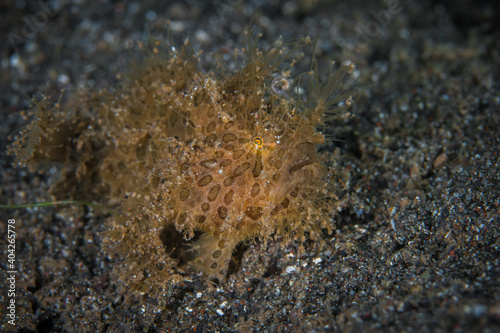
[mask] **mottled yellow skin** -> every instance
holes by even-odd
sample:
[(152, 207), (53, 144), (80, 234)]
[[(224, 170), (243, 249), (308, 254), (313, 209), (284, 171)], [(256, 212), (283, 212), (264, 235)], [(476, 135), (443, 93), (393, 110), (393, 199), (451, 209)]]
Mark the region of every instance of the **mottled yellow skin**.
[[(110, 203), (118, 202), (117, 216), (112, 217), (110, 230), (102, 236), (108, 253), (119, 253), (124, 259), (119, 278), (137, 290), (146, 291), (163, 288), (166, 281), (180, 279), (182, 272), (192, 272), (221, 281), (225, 278), (233, 249), (238, 243), (254, 238), (266, 240), (273, 234), (287, 240), (303, 236), (307, 230), (314, 239), (320, 227), (331, 229), (323, 205), (333, 194), (327, 190), (332, 186), (324, 181), (324, 168), (316, 153), (316, 146), (324, 142), (324, 136), (316, 129), (324, 123), (324, 113), (331, 115), (345, 109), (336, 106), (347, 98), (336, 91), (345, 72), (345, 67), (321, 86), (314, 66), (307, 105), (283, 89), (291, 86), (284, 69), (278, 68), (297, 45), (279, 45), (263, 53), (257, 50), (255, 40), (246, 46), (247, 65), (227, 78), (198, 70), (196, 57), (184, 49), (164, 54), (153, 52), (146, 62), (130, 73), (115, 92), (86, 93), (60, 107), (49, 107), (48, 102), (38, 103), (37, 118), (18, 139), (18, 155), (22, 163), (36, 166), (40, 161), (51, 160), (66, 164), (64, 179), (53, 189), (56, 194), (60, 188), (78, 198), (105, 200), (111, 198)], [(185, 240), (183, 244), (173, 240), (181, 234)]]

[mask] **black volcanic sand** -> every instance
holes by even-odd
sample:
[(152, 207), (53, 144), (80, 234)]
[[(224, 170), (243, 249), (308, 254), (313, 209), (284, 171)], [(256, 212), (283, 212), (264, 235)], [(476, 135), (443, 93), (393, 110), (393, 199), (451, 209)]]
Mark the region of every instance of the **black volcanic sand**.
[[(325, 236), (326, 246), (318, 250), (308, 241), (305, 254), (298, 255), (298, 242), (285, 247), (275, 243), (253, 243), (239, 247), (240, 263), (224, 284), (216, 285), (195, 279), (170, 288), (164, 295), (120, 294), (111, 271), (118, 258), (108, 258), (100, 252), (101, 238), (109, 213), (79, 205), (0, 210), (0, 247), (7, 254), (7, 220), (16, 219), (16, 264), (18, 272), (16, 284), (16, 328), (6, 323), (7, 283), (4, 273), (0, 282), (0, 330), (86, 332), (182, 332), (328, 332), (332, 331), (437, 332), (495, 332), (500, 330), (500, 253), (499, 249), (500, 193), (499, 129), (500, 125), (500, 4), (486, 1), (425, 1), (401, 2), (355, 1), (348, 5), (335, 1), (274, 1), (242, 6), (241, 1), (191, 2), (191, 8), (179, 2), (164, 6), (154, 1), (109, 4), (85, 0), (53, 2), (62, 5), (43, 17), (41, 5), (35, 1), (1, 2), (1, 122), (0, 151), (5, 152), (9, 137), (25, 125), (19, 112), (28, 108), (33, 95), (59, 96), (62, 89), (73, 91), (79, 86), (114, 87), (117, 73), (125, 71), (134, 41), (148, 41), (148, 34), (166, 35), (165, 23), (170, 19), (173, 38), (179, 45), (188, 37), (195, 50), (204, 50), (203, 61), (207, 69), (214, 67), (214, 52), (222, 53), (222, 60), (231, 65), (233, 48), (242, 47), (240, 36), (254, 13), (261, 13), (252, 23), (262, 31), (262, 49), (282, 34), (284, 40), (304, 35), (320, 36), (316, 50), (320, 62), (351, 60), (357, 68), (346, 84), (357, 89), (358, 97), (350, 119), (333, 121), (326, 132), (336, 140), (321, 148), (333, 160), (346, 188), (337, 194), (346, 203), (335, 219), (336, 233)], [(37, 174), (12, 167), (12, 157), (2, 154), (0, 203), (5, 204), (33, 203), (54, 200), (47, 192), (57, 177), (57, 167), (49, 167), (49, 173)], [(306, 58), (296, 71), (308, 70), (309, 50), (305, 50)], [(7, 255), (1, 259), (2, 271), (7, 272)]]

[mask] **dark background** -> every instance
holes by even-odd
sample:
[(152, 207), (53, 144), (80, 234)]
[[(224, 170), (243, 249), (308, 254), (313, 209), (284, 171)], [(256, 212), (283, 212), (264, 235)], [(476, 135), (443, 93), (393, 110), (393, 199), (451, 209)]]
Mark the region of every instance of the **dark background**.
[[(336, 233), (325, 237), (327, 245), (318, 251), (307, 241), (305, 255), (297, 255), (297, 242), (285, 247), (272, 242), (266, 245), (253, 243), (241, 249), (241, 264), (225, 283), (218, 286), (196, 280), (173, 286), (163, 295), (139, 295), (118, 293), (112, 272), (114, 261), (101, 253), (99, 232), (105, 230), (106, 213), (79, 205), (0, 210), (1, 271), (7, 271), (7, 219), (16, 219), (17, 239), (17, 327), (18, 331), (115, 332), (145, 331), (248, 332), (328, 332), (332, 331), (437, 332), (492, 332), (500, 330), (499, 151), (500, 99), (500, 9), (498, 1), (299, 1), (198, 1), (174, 2), (62, 1), (0, 1), (1, 60), (0, 99), (1, 205), (53, 201), (48, 193), (54, 174), (34, 174), (12, 165), (13, 158), (4, 153), (13, 135), (25, 125), (21, 111), (29, 108), (32, 96), (59, 96), (62, 90), (75, 91), (80, 85), (100, 89), (116, 86), (116, 74), (126, 72), (130, 60), (141, 56), (132, 45), (139, 41), (147, 42), (149, 35), (168, 36), (166, 24), (169, 20), (173, 39), (180, 45), (187, 37), (195, 50), (203, 50), (202, 68), (214, 69), (215, 54), (221, 54), (224, 65), (233, 66), (232, 50), (242, 46), (241, 32), (251, 24), (262, 32), (261, 45), (263, 50), (281, 35), (284, 40), (309, 35), (320, 38), (315, 52), (321, 62), (351, 60), (357, 68), (346, 84), (359, 94), (350, 119), (333, 121), (325, 132), (336, 139), (320, 150), (333, 162), (345, 181), (345, 189), (338, 193), (345, 206), (335, 217)], [(1, 277), (0, 319), (2, 330), (13, 329), (6, 323), (7, 281)], [(308, 70), (309, 52), (296, 71)]]

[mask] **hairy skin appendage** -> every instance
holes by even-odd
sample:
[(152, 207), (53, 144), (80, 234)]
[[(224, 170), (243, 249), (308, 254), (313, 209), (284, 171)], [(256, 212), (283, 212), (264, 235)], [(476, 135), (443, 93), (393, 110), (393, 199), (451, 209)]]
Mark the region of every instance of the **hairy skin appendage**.
[[(342, 79), (354, 66), (345, 63), (323, 82), (319, 80), (318, 66), (315, 59), (309, 72), (290, 80), (293, 53), (308, 43), (308, 39), (290, 43), (276, 42), (266, 52), (258, 49), (258, 38), (253, 39), (247, 32), (242, 67), (230, 74), (225, 71), (205, 72), (200, 69), (198, 56), (186, 45), (178, 50), (166, 44), (167, 51), (160, 50), (162, 43), (152, 41), (151, 50), (144, 61), (125, 74), (120, 87), (106, 91), (81, 92), (70, 97), (62, 104), (52, 104), (46, 99), (36, 102), (33, 121), (17, 137), (10, 152), (17, 155), (19, 164), (35, 169), (43, 162), (55, 162), (66, 166), (61, 180), (51, 189), (56, 198), (97, 201), (116, 207), (116, 214), (111, 217), (108, 231), (102, 234), (104, 251), (108, 254), (118, 254), (124, 259), (117, 264), (116, 273), (127, 288), (144, 292), (164, 289), (167, 283), (181, 281), (189, 273), (198, 274), (208, 279), (224, 281), (233, 251), (239, 243), (254, 239), (305, 240), (305, 232), (311, 240), (319, 240), (322, 229), (333, 230), (329, 215), (336, 201), (335, 190), (317, 153), (317, 146), (326, 140), (320, 131), (328, 120), (346, 115), (353, 98), (341, 91)], [(301, 81), (308, 81), (307, 93), (298, 94)]]

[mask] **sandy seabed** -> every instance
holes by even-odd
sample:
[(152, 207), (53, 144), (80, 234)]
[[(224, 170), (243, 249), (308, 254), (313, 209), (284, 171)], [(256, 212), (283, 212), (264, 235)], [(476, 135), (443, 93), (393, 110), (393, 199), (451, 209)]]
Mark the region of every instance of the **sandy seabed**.
[[(0, 151), (5, 153), (11, 136), (25, 125), (20, 113), (29, 107), (32, 95), (58, 96), (63, 89), (71, 91), (84, 84), (100, 89), (116, 85), (116, 74), (125, 71), (130, 45), (151, 35), (167, 34), (166, 24), (169, 20), (173, 37), (179, 44), (187, 37), (196, 50), (204, 50), (204, 65), (209, 69), (215, 51), (230, 64), (232, 50), (241, 46), (240, 34), (250, 24), (252, 15), (259, 13), (253, 24), (261, 30), (263, 49), (281, 35), (286, 40), (304, 35), (319, 36), (316, 52), (320, 61), (351, 61), (357, 66), (348, 83), (359, 93), (350, 118), (331, 122), (325, 134), (336, 139), (321, 148), (320, 153), (330, 156), (346, 186), (338, 195), (345, 203), (333, 221), (337, 231), (324, 237), (326, 245), (318, 250), (306, 240), (306, 254), (297, 254), (298, 242), (285, 247), (273, 242), (248, 244), (239, 250), (240, 264), (220, 286), (194, 278), (172, 286), (162, 295), (140, 295), (120, 292), (111, 272), (118, 259), (102, 255), (100, 233), (106, 229), (107, 213), (87, 206), (73, 205), (0, 210), (0, 242), (3, 277), (0, 282), (0, 330), (27, 332), (217, 332), (495, 332), (500, 330), (500, 253), (499, 249), (500, 195), (499, 133), (500, 123), (500, 10), (498, 2), (448, 1), (287, 1), (256, 2), (226, 1), (159, 4), (153, 1), (111, 4), (82, 1), (0, 3), (2, 37), (0, 91)], [(2, 153), (0, 204), (17, 204), (53, 201), (48, 191), (58, 173), (35, 174), (12, 165), (13, 158)], [(9, 297), (8, 227), (10, 218), (16, 220), (15, 297)], [(15, 299), (16, 326), (9, 325), (10, 299)]]

